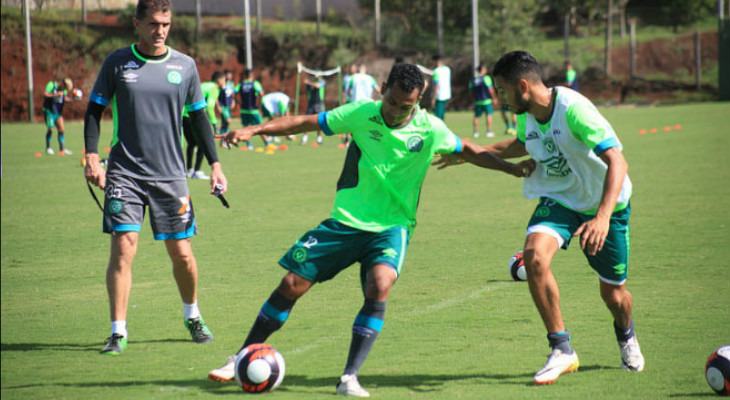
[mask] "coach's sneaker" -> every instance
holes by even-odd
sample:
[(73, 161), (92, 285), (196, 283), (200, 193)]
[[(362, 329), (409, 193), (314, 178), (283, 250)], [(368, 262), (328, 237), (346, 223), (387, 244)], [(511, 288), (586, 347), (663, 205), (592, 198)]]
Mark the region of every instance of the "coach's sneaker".
[(197, 343), (209, 343), (213, 341), (213, 336), (202, 317), (196, 318), (186, 319), (184, 322), (186, 327), (189, 331), (191, 335), (193, 341)]
[(55, 154), (53, 149), (49, 147), (47, 148), (46, 149), (46, 154), (50, 155), (54, 155)]
[(490, 137), (490, 138), (495, 136), (495, 135), (492, 131), (488, 131), (486, 134), (486, 137)]
[(208, 379), (214, 381), (224, 383), (231, 381), (235, 378), (235, 369), (236, 355), (231, 355), (233, 356), (229, 356), (226, 362), (222, 367), (215, 369), (211, 370), (208, 374)]
[(194, 179), (198, 179), (207, 180), (211, 178), (205, 174), (202, 170), (199, 170), (195, 171), (192, 177)]
[(107, 343), (105, 347), (100, 351), (101, 354), (108, 355), (120, 355), (127, 346), (127, 338), (117, 333), (115, 333), (107, 339)]
[(350, 396), (362, 398), (366, 398), (370, 397), (370, 393), (365, 390), (360, 385), (356, 375), (342, 375), (339, 382), (336, 387), (336, 394), (339, 395)]
[(638, 372), (644, 370), (645, 361), (640, 349), (636, 336), (634, 335), (625, 342), (618, 341), (618, 344), (620, 349), (622, 362), (622, 368), (631, 371)]
[(473, 134), (473, 138), (478, 138), (479, 134), (478, 132), (474, 132)]
[(65, 150), (60, 151), (59, 154), (63, 153), (63, 155), (71, 155), (74, 153), (68, 149), (63, 149)]
[(561, 374), (576, 372), (579, 366), (579, 362), (577, 354), (574, 350), (572, 354), (565, 354), (559, 349), (555, 348), (548, 356), (545, 366), (534, 375), (533, 379), (533, 383), (537, 385), (551, 384), (555, 382)]

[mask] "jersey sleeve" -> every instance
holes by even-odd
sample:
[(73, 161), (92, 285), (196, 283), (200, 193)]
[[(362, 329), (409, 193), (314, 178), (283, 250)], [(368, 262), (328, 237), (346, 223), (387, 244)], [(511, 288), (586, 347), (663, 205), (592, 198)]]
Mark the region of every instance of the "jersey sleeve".
[(55, 82), (53, 81), (49, 81), (46, 86), (45, 88), (45, 92), (50, 93), (52, 94), (55, 90)]
[(194, 62), (192, 64), (191, 72), (188, 84), (188, 92), (186, 97), (185, 108), (188, 112), (191, 112), (206, 108), (207, 105), (205, 97), (203, 93), (201, 84), (198, 72)]
[(259, 81), (255, 81), (254, 84), (254, 89), (255, 95), (263, 94), (264, 92), (261, 84)]
[(429, 115), (429, 120), (431, 121), (432, 133), (434, 136), (434, 154), (441, 154), (460, 153), (463, 148), (461, 139), (448, 128), (442, 120), (431, 115)]
[(486, 83), (487, 88), (491, 88), (493, 86), (493, 82), (491, 77), (489, 75), (485, 75), (484, 79), (485, 85)]
[(356, 119), (355, 115), (360, 107), (371, 102), (366, 100), (362, 100), (354, 103), (347, 104), (326, 112), (320, 113), (318, 117), (318, 121), (321, 129), (328, 137), (339, 133), (346, 133), (354, 131), (349, 125)]
[(592, 149), (596, 155), (599, 155), (609, 148), (614, 147), (622, 147), (611, 125), (592, 104), (582, 102), (573, 104), (566, 110), (566, 121), (575, 138), (585, 143), (588, 147)]
[(106, 58), (97, 77), (92, 93), (90, 94), (89, 101), (105, 107), (109, 104), (114, 95), (116, 90), (115, 67), (112, 54)]

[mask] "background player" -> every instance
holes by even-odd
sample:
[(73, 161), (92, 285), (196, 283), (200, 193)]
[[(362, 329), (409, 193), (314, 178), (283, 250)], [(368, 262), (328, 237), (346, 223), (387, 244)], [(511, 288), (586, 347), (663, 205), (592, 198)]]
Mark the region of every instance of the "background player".
[(63, 154), (72, 155), (71, 151), (65, 148), (65, 128), (63, 116), (63, 110), (65, 102), (73, 98), (68, 94), (73, 90), (73, 81), (69, 78), (64, 78), (60, 84), (55, 81), (48, 82), (45, 88), (44, 94), (43, 111), (47, 129), (45, 137), (46, 149), (46, 154), (53, 155), (54, 151), (51, 146), (53, 128), (57, 126), (58, 134), (59, 154)]
[(491, 77), (487, 73), (487, 66), (481, 65), (476, 68), (476, 75), (469, 83), (469, 88), (474, 98), (474, 118), (473, 127), (474, 131), (473, 136), (475, 138), (479, 137), (478, 128), (479, 117), (483, 114), (486, 114), (487, 131), (485, 136), (490, 137), (495, 136), (492, 130), (493, 98), (496, 102), (497, 98), (493, 86)]
[(443, 59), (440, 55), (436, 55), (431, 58), (435, 63), (435, 67), (433, 71), (432, 81), (433, 81), (432, 107), (434, 115), (443, 120), (445, 117), (446, 104), (451, 97), (451, 69), (443, 63)]
[[(85, 116), (84, 132), (86, 148), (85, 178), (90, 182), (106, 191), (104, 210), (104, 232), (111, 233), (111, 248), (106, 280), (110, 308), (112, 331), (101, 354), (118, 355), (127, 347), (126, 315), (132, 280), (132, 265), (137, 249), (138, 238), (145, 213), (148, 209), (155, 240), (163, 240), (173, 265), (173, 272), (183, 303), (184, 324), (196, 343), (212, 342), (213, 337), (200, 313), (197, 301), (197, 264), (189, 240), (196, 232), (195, 216), (185, 176), (185, 167), (180, 139), (180, 129), (183, 108), (187, 109), (199, 143), (211, 166), (211, 195), (217, 187), (225, 194), (227, 182), (217, 158), (213, 133), (204, 109), (205, 104), (194, 59), (165, 46), (171, 23), (171, 0), (139, 0), (133, 22), (139, 38), (135, 44), (115, 51), (105, 59), (96, 81)], [(99, 163), (98, 146), (101, 116), (104, 109), (113, 99), (115, 117), (113, 145), (108, 160), (108, 171), (104, 170)]]
[[(266, 341), (272, 333), (282, 327), (296, 301), (316, 283), (329, 280), (354, 263), (360, 262), (364, 302), (353, 324), (351, 345), (345, 368), (336, 389), (337, 394), (368, 398), (370, 394), (359, 385), (357, 375), (383, 326), (389, 290), (400, 274), (410, 236), (416, 224), (416, 210), (423, 181), (434, 153), (461, 152), (463, 143), (442, 122), (418, 107), (424, 84), (420, 70), (412, 64), (401, 63), (394, 66), (382, 87), (383, 101), (360, 101), (319, 114), (276, 119), (263, 125), (231, 131), (223, 139), (233, 144), (249, 140), (251, 136), (265, 134), (281, 136), (311, 131), (320, 128), (329, 136), (343, 132), (352, 132), (353, 137), (339, 182), (331, 217), (301, 237), (279, 262), (288, 271), (277, 288), (263, 305), (242, 347)], [(231, 357), (224, 366), (209, 373), (209, 378), (218, 381), (233, 380), (235, 357)], [(488, 159), (483, 165), (522, 177), (522, 166), (507, 163), (496, 158)], [(464, 152), (472, 154), (475, 148), (467, 144)]]
[[(307, 103), (306, 115), (318, 114), (325, 111), (325, 102), (324, 104), (325, 88), (326, 82), (321, 76), (315, 80), (306, 79), (305, 82), (308, 105)], [(321, 130), (317, 130), (317, 144), (323, 144), (322, 132)], [(308, 135), (304, 134), (300, 143), (304, 145), (307, 141)]]
[(222, 89), (221, 89), (218, 101), (221, 108), (221, 122), (220, 133), (225, 133), (229, 131), (232, 113), (232, 109), (235, 108), (235, 84), (232, 70), (224, 70), (225, 79), (225, 83)]
[[(211, 81), (201, 83), (201, 88), (206, 104), (205, 111), (212, 126), (213, 132), (217, 132), (218, 119), (215, 112), (222, 113), (222, 108), (218, 101), (221, 91), (225, 84), (225, 76), (221, 71), (216, 71), (212, 74)], [(196, 139), (192, 129), (185, 129), (185, 123), (183, 129), (186, 135), (187, 147), (186, 152), (189, 177), (195, 179), (210, 179), (201, 169), (202, 161), (204, 154), (200, 150)], [(195, 164), (193, 168), (190, 161), (195, 155)]]
[[(253, 71), (249, 69), (245, 69), (241, 75), (242, 80), (236, 88), (235, 93), (239, 94), (240, 104), (240, 114), (242, 126), (247, 126), (258, 125), (262, 123), (261, 116), (259, 110), (259, 103), (264, 93), (265, 93), (260, 82), (253, 79)], [(262, 136), (265, 145), (268, 145), (268, 138)], [(249, 150), (253, 150), (253, 145), (249, 142), (247, 146)]]

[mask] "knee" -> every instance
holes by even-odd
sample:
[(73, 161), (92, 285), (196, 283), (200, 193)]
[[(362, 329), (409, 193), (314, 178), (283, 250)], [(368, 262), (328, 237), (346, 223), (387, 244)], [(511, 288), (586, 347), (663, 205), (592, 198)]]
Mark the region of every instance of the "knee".
[(617, 287), (615, 286), (608, 287), (601, 287), (601, 297), (604, 302), (609, 309), (621, 308), (627, 305), (631, 305), (631, 294), (622, 286)]
[(289, 273), (283, 277), (277, 290), (278, 290), (280, 294), (292, 300), (295, 300), (302, 296), (308, 289), (312, 284), (300, 277), (292, 273)]
[(550, 257), (542, 252), (538, 251), (534, 249), (525, 249), (523, 253), (526, 271), (529, 277), (534, 277), (539, 276), (545, 273), (549, 270), (551, 262)]

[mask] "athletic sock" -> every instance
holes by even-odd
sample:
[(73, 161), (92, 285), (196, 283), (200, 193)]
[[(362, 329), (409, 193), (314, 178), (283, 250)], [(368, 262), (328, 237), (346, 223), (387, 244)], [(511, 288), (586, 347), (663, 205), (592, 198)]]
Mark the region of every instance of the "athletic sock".
[(46, 148), (51, 148), (52, 130), (50, 129), (48, 129), (46, 133), (45, 140), (46, 138)]
[(383, 326), (387, 302), (379, 302), (366, 299), (363, 306), (355, 319), (352, 330), (352, 339), (344, 374), (356, 375), (367, 357), (377, 337)]
[(201, 316), (198, 306), (198, 305), (197, 301), (191, 304), (190, 304), (183, 302), (183, 310), (185, 320), (190, 319), (200, 318)]
[(570, 334), (568, 330), (555, 333), (549, 333), (547, 336), (549, 343), (550, 347), (554, 349), (559, 349), (565, 354), (572, 354), (573, 350), (569, 342), (570, 338)]
[(253, 343), (264, 343), (268, 338), (272, 334), (283, 326), (289, 315), (296, 301), (285, 297), (275, 290), (261, 308), (255, 321), (241, 349)]
[(621, 342), (625, 342), (635, 335), (633, 319), (630, 322), (628, 329), (623, 329), (618, 327), (615, 321), (613, 323), (617, 341)]
[(126, 327), (126, 320), (121, 320), (117, 321), (112, 321), (111, 325), (112, 325), (111, 333), (110, 336), (113, 336), (115, 333), (121, 335), (125, 337), (129, 336), (128, 335)]
[(58, 134), (59, 151), (64, 151), (64, 147), (65, 141), (64, 131), (59, 131)]

